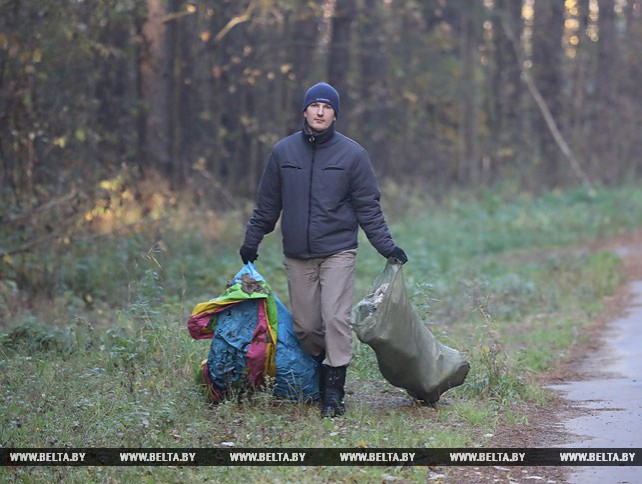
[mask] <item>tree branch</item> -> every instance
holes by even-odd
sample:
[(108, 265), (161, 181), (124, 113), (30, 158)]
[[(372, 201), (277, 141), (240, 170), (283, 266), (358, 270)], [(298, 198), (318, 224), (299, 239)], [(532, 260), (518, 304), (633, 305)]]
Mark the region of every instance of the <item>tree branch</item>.
[[(76, 188), (72, 188), (72, 190), (67, 194), (50, 200), (43, 204), (28, 210), (14, 214), (10, 214), (6, 216), (6, 223), (10, 223), (17, 222), (43, 212), (48, 211), (57, 206), (71, 201), (76, 198), (79, 194)], [(5, 217), (0, 214), (0, 220), (4, 221)]]
[(508, 20), (503, 12), (499, 13), (501, 25), (507, 36), (513, 48), (523, 78), (531, 95), (538, 107), (545, 121), (547, 126), (560, 150), (570, 163), (572, 169), (576, 175), (589, 190), (593, 194), (594, 192), (592, 184), (588, 176), (584, 170), (560, 131), (554, 118), (547, 104), (536, 85), (531, 72), (524, 65), (520, 44), (517, 40)]
[(251, 19), (251, 14), (255, 7), (254, 2), (251, 2), (246, 11), (246, 12), (231, 19), (218, 33), (213, 39), (214, 43), (220, 42), (233, 28), (239, 24), (247, 21)]

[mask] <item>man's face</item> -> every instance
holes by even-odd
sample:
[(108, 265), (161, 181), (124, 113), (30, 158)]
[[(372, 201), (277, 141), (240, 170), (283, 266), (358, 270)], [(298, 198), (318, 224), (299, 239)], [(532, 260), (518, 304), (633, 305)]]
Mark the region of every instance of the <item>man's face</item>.
[(330, 127), (335, 119), (335, 112), (331, 105), (321, 102), (313, 102), (304, 110), (304, 116), (310, 129), (316, 132), (320, 132), (324, 131)]

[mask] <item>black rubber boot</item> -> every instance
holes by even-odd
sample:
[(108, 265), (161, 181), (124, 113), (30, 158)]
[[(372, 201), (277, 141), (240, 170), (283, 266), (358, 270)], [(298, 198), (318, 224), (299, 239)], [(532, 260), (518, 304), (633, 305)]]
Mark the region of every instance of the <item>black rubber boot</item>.
[(326, 372), (327, 367), (324, 365), (322, 363), (325, 358), (325, 351), (319, 355), (315, 357), (317, 364), (318, 371), (319, 377), (319, 401), (322, 402), (324, 401), (325, 388)]
[(322, 401), (321, 417), (335, 417), (343, 415), (345, 411), (345, 406), (343, 401), (345, 393), (344, 389), (347, 366), (337, 367), (332, 367), (323, 365), (324, 385), (324, 393)]

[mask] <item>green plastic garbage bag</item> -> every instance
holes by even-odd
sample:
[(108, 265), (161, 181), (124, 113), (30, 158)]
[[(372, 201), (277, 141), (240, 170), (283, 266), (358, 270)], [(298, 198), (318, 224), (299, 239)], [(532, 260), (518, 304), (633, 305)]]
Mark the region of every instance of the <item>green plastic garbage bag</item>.
[(352, 326), (359, 340), (369, 345), (375, 352), (380, 370), (385, 379), (394, 386), (405, 389), (411, 397), (429, 404), (436, 403), (444, 392), (463, 383), (470, 368), (469, 362), (456, 350), (438, 342), (430, 330), (424, 325), (408, 299), (401, 264), (388, 262), (383, 270), (374, 281), (366, 297), (352, 309)]

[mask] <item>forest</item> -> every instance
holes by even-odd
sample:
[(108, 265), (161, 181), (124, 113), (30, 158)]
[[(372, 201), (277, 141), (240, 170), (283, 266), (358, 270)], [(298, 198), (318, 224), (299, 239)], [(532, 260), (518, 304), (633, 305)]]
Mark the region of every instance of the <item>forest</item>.
[[(357, 448), (451, 448), (546, 447), (540, 421), (554, 426), (561, 417), (541, 379), (577, 348), (594, 348), (598, 327), (628, 274), (611, 241), (642, 227), (642, 0), (0, 0), (0, 444), (0, 448)], [(331, 83), (342, 95), (336, 129), (367, 148), (382, 192), (381, 201), (391, 233), (410, 259), (403, 267), (410, 302), (436, 339), (464, 354), (472, 366), (464, 384), (450, 390), (438, 406), (421, 405), (383, 379), (373, 349), (356, 339), (347, 381), (347, 414), (341, 419), (319, 419), (317, 406), (275, 400), (269, 390), (238, 394), (214, 407), (196, 378), (210, 350), (210, 340), (192, 340), (185, 326), (193, 307), (222, 293), (241, 265), (239, 248), (270, 148), (277, 140), (301, 128), (303, 93), (319, 80)], [(148, 466), (0, 466), (0, 482), (209, 482), (366, 482), (470, 482), (507, 480), (565, 482), (554, 466), (512, 472), (502, 466), (436, 468), (432, 466)], [(285, 304), (290, 304), (280, 236), (272, 233), (262, 241), (256, 266)], [(354, 302), (363, 296), (386, 263), (361, 233)]]
[[(331, 82), (343, 96), (337, 129), (367, 147), (379, 179), (431, 193), (508, 184), (527, 191), (582, 185), (616, 185), (639, 178), (642, 171), (642, 99), (638, 93), (642, 69), (642, 2), (638, 0), (330, 0), (316, 1), (268, 0), (187, 1), (179, 0), (0, 0), (0, 221), (10, 232), (1, 249), (8, 256), (68, 236), (71, 221), (84, 223), (129, 198), (140, 203), (144, 214), (177, 202), (178, 194), (194, 203), (225, 211), (253, 198), (271, 144), (301, 127), (301, 99), (307, 87), (319, 81)], [(47, 223), (34, 219), (34, 214), (47, 217)]]

